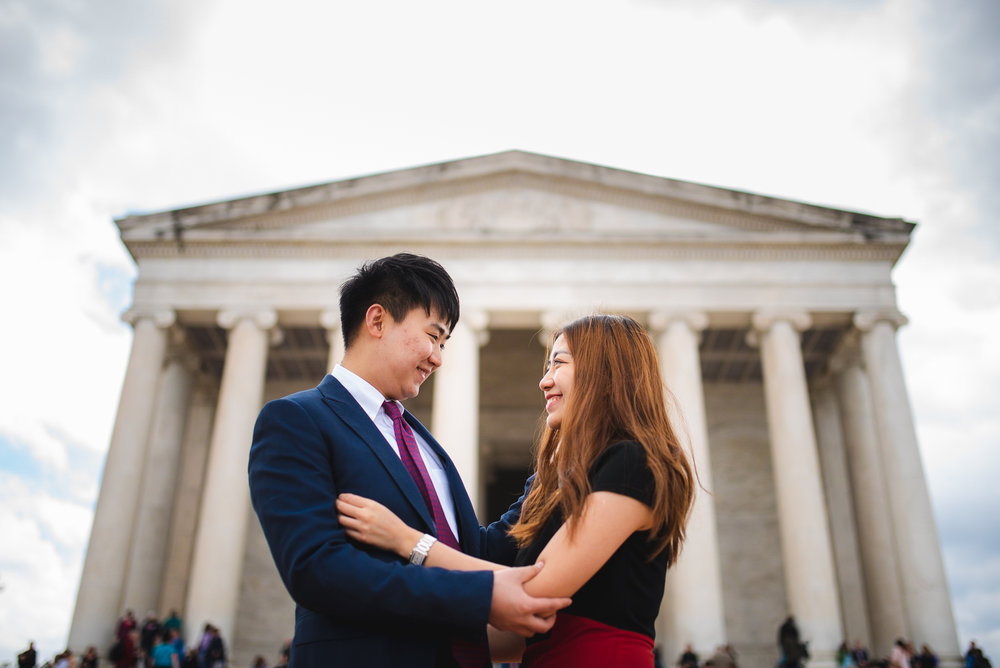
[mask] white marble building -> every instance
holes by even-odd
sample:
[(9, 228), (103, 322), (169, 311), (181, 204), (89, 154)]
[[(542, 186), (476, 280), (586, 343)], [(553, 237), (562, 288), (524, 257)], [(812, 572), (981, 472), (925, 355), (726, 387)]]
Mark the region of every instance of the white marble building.
[(124, 316), (135, 332), (68, 644), (108, 646), (114, 622), (124, 609), (181, 612), (191, 639), (206, 620), (219, 626), (238, 666), (263, 653), (270, 661), (293, 629), (293, 604), (279, 581), (248, 499), (246, 464), (253, 421), (264, 400), (316, 385), (342, 352), (337, 313), (338, 286), (364, 260), (404, 250), (433, 256), (453, 274), (462, 299), (462, 315), (441, 368), (410, 406), (450, 451), (485, 521), (516, 497), (530, 465), (529, 449), (543, 405), (536, 385), (543, 363), (545, 333), (574, 314), (596, 311), (628, 312), (645, 322), (658, 347), (665, 376), (681, 408), (702, 483), (683, 556), (669, 575), (658, 640), (668, 665), (689, 641), (705, 659), (719, 643), (733, 643), (743, 668), (770, 668), (777, 659), (776, 630), (787, 614), (794, 613), (817, 666), (828, 663), (841, 639), (862, 641), (883, 657), (897, 636), (932, 645), (948, 663), (960, 653), (941, 556), (894, 331), (905, 321), (896, 306), (890, 271), (909, 241), (910, 223), (514, 151), (118, 220), (122, 238), (138, 265), (133, 304)]

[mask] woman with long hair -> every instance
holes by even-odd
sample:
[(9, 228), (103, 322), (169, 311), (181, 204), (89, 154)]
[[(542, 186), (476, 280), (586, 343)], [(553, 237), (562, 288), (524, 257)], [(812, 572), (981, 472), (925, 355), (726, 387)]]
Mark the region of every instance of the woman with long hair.
[[(528, 667), (653, 667), (654, 621), (662, 598), (666, 570), (679, 554), (694, 493), (695, 475), (667, 413), (665, 391), (654, 346), (642, 326), (629, 316), (593, 315), (577, 319), (555, 333), (539, 386), (545, 397), (546, 424), (537, 448), (534, 479), (519, 520), (510, 532), (519, 547), (516, 566), (542, 562), (546, 565), (524, 588), (534, 596), (572, 596), (573, 604), (559, 612), (551, 632), (527, 640), (490, 629), (490, 644), (494, 660), (520, 660)], [(350, 537), (410, 559), (417, 550), (424, 565), (459, 570), (496, 570), (504, 567), (469, 557), (404, 524), (380, 504), (346, 493), (337, 502), (341, 522)]]

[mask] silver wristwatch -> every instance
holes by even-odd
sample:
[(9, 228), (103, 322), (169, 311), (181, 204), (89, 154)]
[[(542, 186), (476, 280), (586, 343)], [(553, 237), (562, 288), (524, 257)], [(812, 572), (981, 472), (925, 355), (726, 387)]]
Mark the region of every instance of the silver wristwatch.
[(409, 557), (409, 562), (414, 565), (421, 566), (427, 557), (430, 549), (437, 539), (428, 534), (424, 534), (412, 550)]

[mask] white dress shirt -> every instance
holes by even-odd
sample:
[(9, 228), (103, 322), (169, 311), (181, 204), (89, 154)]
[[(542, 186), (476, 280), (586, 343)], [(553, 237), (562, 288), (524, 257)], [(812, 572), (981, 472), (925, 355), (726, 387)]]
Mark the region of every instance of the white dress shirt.
[[(395, 453), (399, 456), (392, 419), (387, 415), (382, 405), (386, 399), (375, 387), (359, 376), (338, 363), (331, 373), (347, 390), (373, 422)], [(457, 523), (453, 499), (445, 470), (437, 454), (417, 431), (412, 430), (426, 469), (432, 481), (443, 511), (454, 536), (458, 537)], [(402, 413), (405, 409), (402, 404), (396, 401)]]

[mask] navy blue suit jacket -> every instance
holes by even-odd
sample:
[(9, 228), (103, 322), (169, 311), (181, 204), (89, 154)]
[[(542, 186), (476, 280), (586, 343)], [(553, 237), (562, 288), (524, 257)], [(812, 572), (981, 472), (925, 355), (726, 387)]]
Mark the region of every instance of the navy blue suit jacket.
[[(337, 519), (335, 500), (339, 493), (348, 492), (372, 498), (387, 506), (411, 527), (435, 535), (432, 516), (404, 465), (375, 425), (337, 379), (328, 374), (318, 387), (266, 403), (256, 422), (248, 465), (251, 498), (281, 578), (296, 603), (295, 633), (290, 661), (295, 668), (343, 666), (432, 666), (455, 634), (480, 635), (488, 621), (493, 581), (491, 572), (460, 572), (413, 566), (395, 554), (373, 549), (349, 539)], [(447, 473), (455, 508), (460, 543), (464, 552), (502, 564), (512, 564), (517, 549), (506, 530), (517, 521), (524, 495), (493, 525), (481, 527), (457, 470), (445, 451), (410, 413), (405, 413), (408, 422), (438, 454)]]

